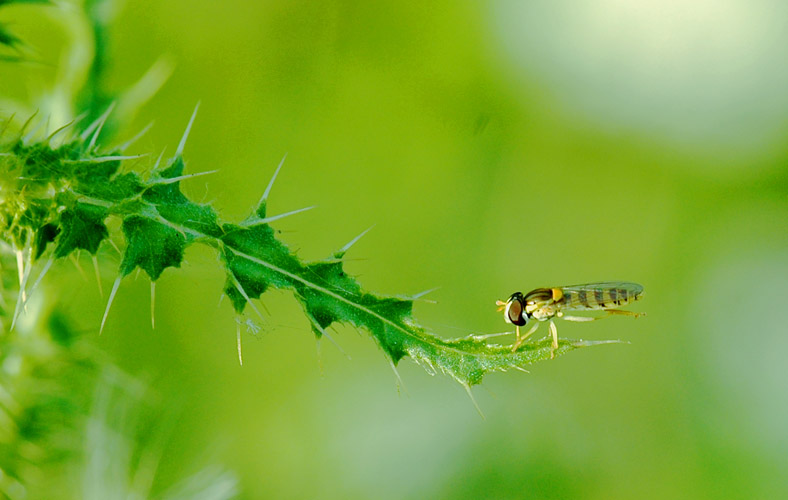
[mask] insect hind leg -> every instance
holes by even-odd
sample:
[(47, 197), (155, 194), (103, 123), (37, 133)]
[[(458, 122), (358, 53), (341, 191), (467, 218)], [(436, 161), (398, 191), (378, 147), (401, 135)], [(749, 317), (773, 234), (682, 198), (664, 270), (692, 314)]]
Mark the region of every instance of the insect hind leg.
[(636, 318), (641, 316), (645, 316), (645, 312), (636, 312), (624, 310), (616, 309), (605, 310), (608, 316), (612, 315), (616, 315), (631, 316)]
[(588, 322), (600, 319), (603, 317), (578, 316), (570, 316), (562, 315), (561, 318), (562, 319), (569, 321), (576, 322)]
[(568, 321), (577, 322), (588, 322), (598, 320), (616, 315), (636, 317), (635, 318), (646, 315), (644, 314), (646, 313), (629, 311), (617, 309), (607, 309), (604, 316), (575, 316), (559, 315), (560, 318)]

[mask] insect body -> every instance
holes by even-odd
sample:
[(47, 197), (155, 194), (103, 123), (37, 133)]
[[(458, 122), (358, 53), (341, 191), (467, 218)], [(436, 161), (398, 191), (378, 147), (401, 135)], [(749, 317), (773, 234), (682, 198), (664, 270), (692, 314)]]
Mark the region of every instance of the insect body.
[[(555, 317), (578, 322), (594, 321), (603, 317), (579, 316), (567, 316), (565, 311), (588, 311), (601, 310), (610, 315), (627, 315), (637, 317), (643, 314), (616, 309), (638, 300), (644, 291), (642, 285), (630, 282), (600, 282), (572, 286), (535, 289), (524, 295), (520, 292), (513, 293), (507, 301), (496, 302), (504, 312), (505, 322), (516, 325), (516, 340), (511, 351), (516, 351), (529, 336), (534, 333), (542, 321), (549, 321), (551, 335), (553, 340), (551, 358), (558, 347), (557, 329), (553, 321)], [(523, 326), (533, 321), (533, 325), (528, 332), (521, 336), (518, 327)]]

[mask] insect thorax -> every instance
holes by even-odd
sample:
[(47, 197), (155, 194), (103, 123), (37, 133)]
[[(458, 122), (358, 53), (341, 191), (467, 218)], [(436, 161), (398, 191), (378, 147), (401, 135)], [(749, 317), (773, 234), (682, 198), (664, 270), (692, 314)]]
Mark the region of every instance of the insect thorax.
[(554, 293), (552, 288), (539, 288), (531, 291), (524, 296), (525, 307), (526, 311), (535, 319), (541, 321), (548, 319), (556, 315), (558, 308), (554, 300)]

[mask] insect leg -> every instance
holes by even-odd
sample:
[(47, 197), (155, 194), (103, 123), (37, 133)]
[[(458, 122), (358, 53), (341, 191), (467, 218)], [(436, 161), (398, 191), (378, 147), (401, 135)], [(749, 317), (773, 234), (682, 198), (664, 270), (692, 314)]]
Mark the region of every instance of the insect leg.
[(572, 316), (560, 315), (561, 318), (568, 321), (579, 322), (586, 322), (593, 321), (605, 318), (614, 315), (622, 315), (626, 316), (639, 317), (645, 315), (645, 313), (628, 311), (616, 309), (605, 310), (606, 315), (597, 317), (579, 316)]
[(600, 317), (576, 316), (570, 316), (562, 315), (561, 318), (568, 321), (577, 322), (586, 322), (593, 321), (602, 318)]
[(621, 315), (637, 317), (644, 316), (645, 314), (646, 313), (629, 311), (617, 309), (610, 309), (606, 311), (608, 315)]
[(530, 330), (521, 337), (519, 334), (519, 326), (516, 330), (517, 334), (517, 338), (515, 343), (512, 348), (512, 352), (516, 352), (517, 350), (522, 344), (530, 335), (534, 333), (539, 326), (539, 322), (536, 320)]
[(553, 340), (552, 344), (551, 355), (551, 359), (555, 359), (555, 352), (558, 348), (558, 342), (557, 329), (553, 320), (550, 320), (550, 331)]

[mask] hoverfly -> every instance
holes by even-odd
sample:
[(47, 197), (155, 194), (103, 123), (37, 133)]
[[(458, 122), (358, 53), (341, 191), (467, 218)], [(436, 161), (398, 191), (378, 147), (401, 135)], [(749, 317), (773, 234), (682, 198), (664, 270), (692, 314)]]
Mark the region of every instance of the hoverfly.
[[(643, 285), (630, 282), (598, 282), (571, 286), (535, 289), (524, 295), (520, 292), (513, 293), (506, 302), (498, 300), (496, 304), (503, 313), (505, 321), (516, 326), (516, 340), (512, 348), (512, 352), (516, 351), (529, 336), (535, 332), (541, 322), (548, 321), (552, 338), (552, 346), (551, 359), (554, 358), (554, 352), (558, 347), (557, 329), (553, 321), (555, 317), (577, 322), (593, 321), (607, 316), (594, 317), (586, 316), (567, 316), (564, 311), (584, 311), (603, 310), (609, 315), (624, 315), (637, 317), (646, 314), (616, 309), (640, 299), (643, 292)], [(532, 321), (533, 325), (524, 335), (520, 335), (520, 326), (524, 326)]]

